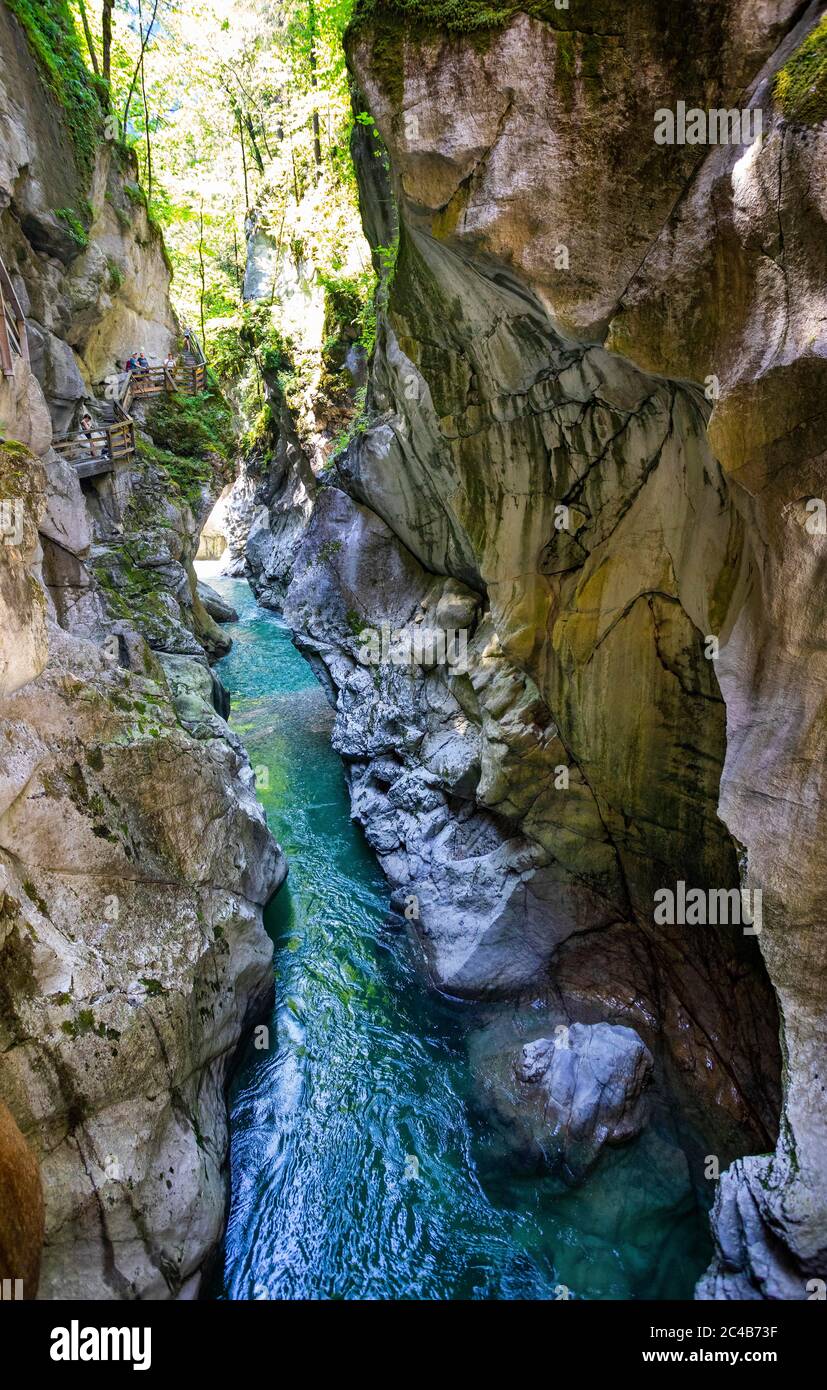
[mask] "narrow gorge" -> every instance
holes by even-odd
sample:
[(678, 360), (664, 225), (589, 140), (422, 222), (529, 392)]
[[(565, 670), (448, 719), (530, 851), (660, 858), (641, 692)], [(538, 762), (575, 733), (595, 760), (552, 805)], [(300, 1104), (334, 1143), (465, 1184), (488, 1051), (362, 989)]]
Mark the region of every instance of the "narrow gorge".
[(827, 1281), (825, 868), (827, 579), (827, 21), (824, 4), (778, 0), (474, 3), (464, 0), (249, 1), (149, 16), (115, 6), (124, 49), (103, 79), (103, 36), (65, 1), (0, 4), (0, 257), (5, 353), (0, 387), (0, 1272), (38, 1300), (647, 1300), (792, 1303), (823, 1299)]

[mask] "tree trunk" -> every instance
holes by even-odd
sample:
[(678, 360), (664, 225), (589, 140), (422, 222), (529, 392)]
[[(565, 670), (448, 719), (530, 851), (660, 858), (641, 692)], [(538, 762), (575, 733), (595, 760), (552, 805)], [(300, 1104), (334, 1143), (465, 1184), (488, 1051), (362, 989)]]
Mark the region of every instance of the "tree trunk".
[(129, 110), (146, 48), (150, 38), (157, 14), (159, 0), (154, 0), (152, 15), (145, 34), (144, 34), (141, 26), (140, 32), (141, 44), (140, 52), (132, 78), (125, 105), (122, 123), (123, 127), (124, 139), (126, 135)]
[[(312, 0), (309, 6), (309, 30), (310, 46), (309, 50), (310, 76), (311, 84), (314, 94), (318, 92), (317, 69), (317, 62), (315, 46), (316, 38), (316, 18), (315, 5)], [(322, 166), (322, 157), (320, 135), (320, 124), (318, 110), (314, 103), (312, 118), (313, 142), (315, 169), (315, 182), (318, 183)], [(315, 95), (314, 101), (318, 99)]]
[(102, 76), (108, 83), (111, 75), (112, 20), (114, 0), (103, 0), (102, 7)]
[(200, 205), (199, 220), (199, 243), (198, 247), (200, 288), (200, 312), (201, 346), (206, 359), (207, 353), (207, 343), (206, 339), (204, 306), (205, 302), (205, 268), (203, 250), (203, 200)]
[(144, 112), (146, 147), (147, 175), (147, 196), (149, 202), (152, 198), (152, 159), (148, 109), (145, 82), (144, 60), (141, 64), (141, 84)]
[(242, 115), (240, 108), (236, 107), (236, 112), (241, 150), (244, 185), (245, 201), (245, 212), (249, 212), (250, 206), (248, 183), (248, 177), (245, 145), (244, 140), (244, 129)]
[[(146, 147), (147, 199), (151, 202), (152, 194), (152, 165), (151, 144), (149, 126), (149, 116), (145, 82), (145, 68), (144, 49), (141, 50), (140, 69), (141, 91), (144, 112)], [(142, 0), (138, 0), (139, 30), (142, 34)]]
[(264, 166), (261, 154), (256, 139), (253, 122), (249, 113), (245, 115), (245, 121), (254, 157), (260, 174), (264, 175)]
[(83, 28), (93, 70), (96, 76), (100, 75), (99, 67), (86, 9), (85, 0), (78, 0), (78, 4)]

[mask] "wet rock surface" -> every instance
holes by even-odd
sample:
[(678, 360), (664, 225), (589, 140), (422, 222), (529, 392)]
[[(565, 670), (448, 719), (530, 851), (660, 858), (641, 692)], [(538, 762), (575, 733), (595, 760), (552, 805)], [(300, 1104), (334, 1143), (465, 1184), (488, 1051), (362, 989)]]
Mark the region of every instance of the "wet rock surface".
[(536, 1038), (511, 1051), (496, 1054), (479, 1064), (478, 1085), (499, 1123), (507, 1129), (509, 1141), (525, 1163), (546, 1166), (574, 1185), (584, 1180), (606, 1144), (618, 1145), (638, 1136), (648, 1117), (646, 1089), (652, 1079), (653, 1055), (632, 1028), (602, 1023), (591, 1025), (559, 1025), (553, 1036)]
[[(368, 399), (371, 424), (337, 463), (334, 487), (320, 492), (283, 608), (337, 708), (335, 743), (346, 760), (354, 805), (440, 988), (476, 999), (559, 989), (577, 1023), (633, 1026), (657, 1062), (656, 1090), (679, 1098), (724, 1166), (750, 1148), (771, 1149), (778, 1135), (779, 1015), (784, 1045), (784, 1121), (775, 1158), (736, 1162), (723, 1184), (712, 1222), (728, 1226), (704, 1291), (806, 1298), (804, 1276), (824, 1267), (827, 1206), (817, 1149), (823, 1146), (823, 973), (816, 924), (822, 917), (823, 766), (816, 631), (825, 625), (817, 590), (825, 540), (807, 520), (825, 487), (824, 433), (810, 406), (824, 361), (816, 321), (823, 277), (822, 131), (787, 122), (773, 104), (773, 77), (817, 21), (820, 8), (777, 4), (746, 25), (737, 6), (721, 7), (713, 43), (707, 14), (692, 12), (693, 55), (652, 4), (627, 8), (598, 33), (581, 14), (576, 33), (521, 14), (471, 38), (424, 24), (406, 29), (393, 7), (350, 35), (353, 70), (388, 151), (386, 183), (381, 160), (359, 161), (365, 225), (375, 244), (390, 242), (389, 207), (398, 216), (399, 256), (386, 284)], [(656, 147), (650, 135), (653, 108), (668, 103), (678, 72), (698, 71), (698, 104), (717, 105), (749, 86), (766, 124), (763, 143), (745, 149)], [(436, 611), (450, 581), (477, 599), (467, 607), (468, 669), (359, 660), (363, 629), (409, 633)], [(662, 927), (653, 918), (653, 893), (680, 880), (706, 888), (763, 890), (762, 930)], [(741, 1183), (749, 1237), (731, 1236)], [(536, 52), (544, 51), (542, 111), (537, 108)], [(769, 1165), (759, 1201), (752, 1164)], [(623, 62), (635, 31), (634, 83)], [(591, 103), (598, 72), (603, 101)]]

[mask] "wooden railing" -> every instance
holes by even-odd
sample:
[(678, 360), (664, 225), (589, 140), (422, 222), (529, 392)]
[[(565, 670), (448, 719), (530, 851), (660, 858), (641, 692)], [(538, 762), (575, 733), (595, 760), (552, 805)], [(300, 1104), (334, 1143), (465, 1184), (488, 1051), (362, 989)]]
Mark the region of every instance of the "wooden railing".
[(14, 372), (13, 357), (17, 356), (28, 362), (29, 358), (25, 318), (10, 278), (4, 264), (0, 258), (0, 364), (4, 377), (12, 376)]
[(188, 394), (200, 394), (207, 387), (207, 368), (204, 362), (181, 362), (172, 373), (164, 366), (152, 366), (130, 372), (124, 381), (121, 394), (113, 398), (113, 403), (120, 406), (124, 414), (128, 414), (130, 406), (135, 399), (179, 391)]
[(131, 371), (120, 378), (107, 378), (105, 396), (111, 405), (115, 419), (111, 425), (97, 426), (87, 432), (79, 430), (72, 435), (52, 441), (55, 450), (74, 464), (80, 477), (89, 477), (111, 471), (116, 461), (134, 456), (136, 451), (134, 425), (130, 412), (135, 400), (180, 391), (192, 395), (199, 394), (207, 388), (207, 367), (201, 347), (194, 335), (188, 334), (189, 346), (185, 356), (172, 374), (165, 366), (151, 366)]
[(195, 362), (189, 364), (183, 363), (177, 369), (175, 375), (175, 382), (177, 389), (183, 390), (185, 394), (196, 395), (205, 390), (207, 385), (207, 368), (204, 362)]
[(164, 366), (156, 367), (151, 366), (131, 372), (128, 385), (131, 390), (131, 399), (172, 392), (177, 388), (175, 382), (169, 371)]
[(87, 431), (79, 431), (75, 436), (53, 441), (53, 448), (75, 466), (79, 476), (88, 477), (111, 471), (116, 461), (134, 456), (135, 450), (134, 423), (128, 417), (107, 426), (95, 427)]

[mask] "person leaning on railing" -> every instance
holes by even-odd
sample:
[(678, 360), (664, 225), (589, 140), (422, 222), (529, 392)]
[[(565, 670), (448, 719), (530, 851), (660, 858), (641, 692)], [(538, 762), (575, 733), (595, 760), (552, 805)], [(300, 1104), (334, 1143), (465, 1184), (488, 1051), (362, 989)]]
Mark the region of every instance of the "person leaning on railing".
[(150, 365), (143, 348), (138, 353), (129, 357), (126, 363), (126, 371), (131, 374), (141, 376), (148, 372)]
[(78, 439), (88, 447), (90, 458), (111, 458), (111, 453), (110, 441), (108, 431), (96, 426), (92, 417), (88, 411), (84, 411), (81, 417)]
[(91, 457), (96, 458), (98, 452), (93, 434), (93, 421), (91, 416), (88, 411), (83, 413), (80, 420), (79, 439), (82, 442), (86, 441)]

